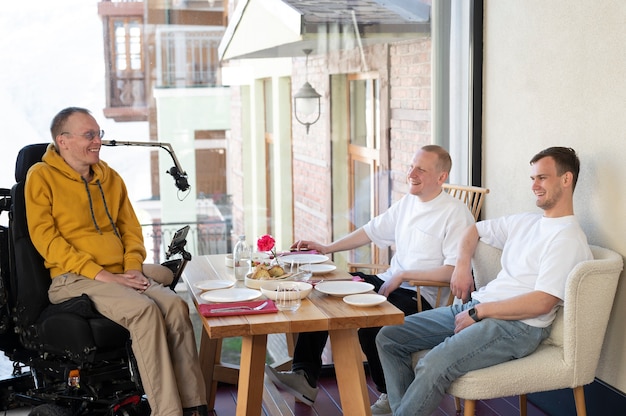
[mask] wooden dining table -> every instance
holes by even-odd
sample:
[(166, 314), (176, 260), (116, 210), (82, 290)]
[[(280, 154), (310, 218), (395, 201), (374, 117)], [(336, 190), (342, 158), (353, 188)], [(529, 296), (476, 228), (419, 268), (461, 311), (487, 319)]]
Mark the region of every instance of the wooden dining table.
[[(203, 326), (200, 342), (200, 362), (206, 383), (209, 408), (213, 408), (218, 381), (237, 378), (238, 389), (236, 415), (260, 416), (262, 411), (265, 365), (268, 334), (289, 334), (326, 330), (329, 335), (342, 410), (345, 415), (371, 415), (369, 397), (366, 385), (362, 355), (357, 333), (358, 328), (403, 324), (404, 316), (400, 310), (386, 301), (379, 305), (364, 307), (352, 306), (344, 302), (341, 297), (328, 295), (314, 289), (296, 311), (261, 314), (213, 317), (206, 318), (199, 313)], [(183, 276), (196, 306), (207, 302), (200, 296), (202, 291), (195, 286), (198, 282), (206, 280), (227, 280), (236, 282), (235, 287), (244, 287), (244, 282), (235, 280), (233, 269), (226, 266), (224, 254), (196, 256), (186, 265)], [(222, 338), (242, 337), (241, 357), (239, 368), (222, 364), (220, 359), (221, 343)], [(346, 271), (337, 269), (322, 275), (314, 275), (312, 280), (351, 280), (352, 276)]]

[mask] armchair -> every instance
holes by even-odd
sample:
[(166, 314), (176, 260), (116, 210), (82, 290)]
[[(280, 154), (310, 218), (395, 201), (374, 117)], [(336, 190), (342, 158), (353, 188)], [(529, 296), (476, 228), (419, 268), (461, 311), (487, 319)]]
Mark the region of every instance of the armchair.
[[(620, 255), (610, 250), (596, 246), (590, 246), (595, 259), (579, 263), (571, 272), (567, 281), (564, 305), (558, 312), (552, 327), (551, 335), (530, 356), (470, 372), (453, 382), (448, 391), (451, 395), (465, 400), (464, 416), (474, 415), (476, 400), (495, 398), (516, 395), (520, 395), (520, 415), (526, 415), (526, 394), (536, 392), (567, 388), (573, 388), (578, 416), (586, 416), (583, 385), (593, 382), (619, 277), (623, 267), (623, 260)], [(500, 251), (483, 243), (479, 243), (473, 262), (476, 286), (480, 287), (496, 276), (500, 268)], [(412, 355), (415, 364), (424, 351)]]

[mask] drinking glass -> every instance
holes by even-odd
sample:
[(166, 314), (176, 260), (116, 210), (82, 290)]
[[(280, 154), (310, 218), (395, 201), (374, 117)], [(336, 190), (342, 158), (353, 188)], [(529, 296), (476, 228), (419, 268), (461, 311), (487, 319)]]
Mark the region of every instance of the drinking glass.
[(301, 306), (300, 291), (299, 286), (297, 282), (279, 282), (277, 290), (277, 297), (275, 303), (277, 308), (282, 311), (295, 311)]
[(297, 275), (298, 280), (306, 282), (312, 278), (312, 272), (311, 263), (300, 263), (298, 267), (298, 277)]
[(241, 260), (239, 266), (234, 267), (235, 274), (236, 280), (245, 280), (246, 275), (250, 272), (251, 266), (251, 261), (247, 259), (245, 260)]

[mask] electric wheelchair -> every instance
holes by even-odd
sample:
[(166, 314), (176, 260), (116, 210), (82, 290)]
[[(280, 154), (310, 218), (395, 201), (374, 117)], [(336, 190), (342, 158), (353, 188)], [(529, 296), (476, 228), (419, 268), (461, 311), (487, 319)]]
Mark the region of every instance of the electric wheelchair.
[[(150, 410), (142, 390), (140, 378), (130, 346), (128, 330), (99, 314), (86, 295), (57, 305), (50, 304), (47, 293), (51, 280), (42, 258), (33, 246), (28, 233), (24, 197), (24, 186), (27, 170), (35, 163), (40, 161), (48, 144), (35, 144), (24, 147), (17, 157), (15, 173), (16, 184), (10, 189), (0, 189), (0, 213), (8, 213), (8, 227), (0, 226), (0, 348), (13, 363), (13, 376), (21, 382), (0, 394), (0, 410), (25, 404), (32, 406), (30, 416), (108, 415), (115, 416), (150, 415)], [(166, 254), (167, 259), (175, 255), (179, 257), (162, 263), (174, 272), (174, 280), (169, 287), (173, 289), (191, 255), (185, 250), (187, 226), (177, 232)]]

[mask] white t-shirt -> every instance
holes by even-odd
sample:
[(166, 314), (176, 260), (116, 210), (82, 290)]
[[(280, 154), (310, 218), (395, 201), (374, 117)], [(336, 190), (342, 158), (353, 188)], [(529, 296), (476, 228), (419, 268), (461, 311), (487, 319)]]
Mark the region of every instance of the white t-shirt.
[[(362, 228), (375, 244), (382, 248), (395, 245), (395, 253), (391, 260), (389, 269), (377, 276), (383, 280), (388, 280), (396, 272), (408, 270), (426, 270), (446, 265), (455, 266), (459, 241), (465, 229), (474, 223), (474, 219), (465, 203), (443, 191), (435, 199), (423, 203), (417, 196), (408, 194), (395, 203), (384, 213), (372, 219)], [(437, 288), (422, 288), (422, 295), (431, 305), (435, 304)], [(403, 283), (402, 287), (415, 290), (413, 286)]]
[(557, 218), (547, 218), (538, 213), (524, 213), (476, 223), (481, 241), (502, 250), (501, 264), (502, 268), (497, 277), (488, 284), (472, 294), (472, 298), (481, 302), (499, 301), (537, 290), (545, 292), (559, 298), (561, 302), (548, 313), (535, 318), (522, 320), (526, 324), (537, 327), (547, 327), (552, 323), (558, 307), (564, 298), (566, 280), (570, 272), (578, 262), (593, 259), (586, 236), (573, 215)]

